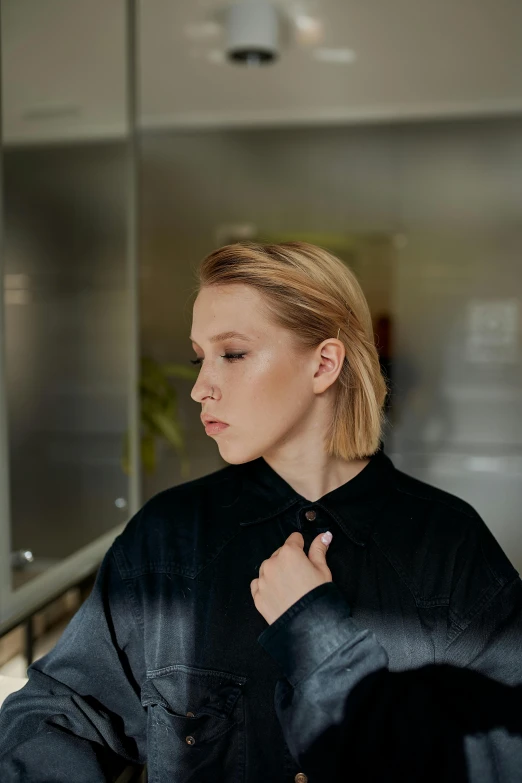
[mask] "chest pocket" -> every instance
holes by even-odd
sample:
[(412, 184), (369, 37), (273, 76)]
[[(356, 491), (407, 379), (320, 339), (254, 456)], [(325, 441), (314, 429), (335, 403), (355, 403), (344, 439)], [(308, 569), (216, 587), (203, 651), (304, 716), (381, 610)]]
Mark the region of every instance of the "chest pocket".
[(181, 665), (176, 665), (147, 673), (147, 679), (142, 689), (141, 702), (148, 712), (148, 752), (147, 771), (149, 783), (166, 783), (175, 780), (185, 783), (213, 783), (217, 780), (229, 783), (241, 783), (244, 779), (244, 766), (245, 752), (243, 687), (247, 678), (233, 674)]

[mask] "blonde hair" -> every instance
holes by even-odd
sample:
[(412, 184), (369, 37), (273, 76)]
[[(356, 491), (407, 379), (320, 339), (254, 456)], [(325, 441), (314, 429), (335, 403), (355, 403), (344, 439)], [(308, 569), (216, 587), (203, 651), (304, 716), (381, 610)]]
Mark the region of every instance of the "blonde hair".
[(279, 244), (262, 244), (246, 242), (227, 245), (213, 252), (202, 261), (198, 271), (199, 288), (237, 283), (250, 285), (262, 293), (274, 322), (292, 331), (303, 348), (313, 348), (329, 337), (338, 334), (345, 348), (346, 357), (336, 383), (338, 387), (331, 424), (325, 442), (328, 455), (348, 460), (370, 456), (378, 450), (383, 422), (382, 410), (386, 394), (386, 384), (381, 373), (367, 301), (355, 276), (343, 262), (322, 248), (303, 242), (287, 242)]

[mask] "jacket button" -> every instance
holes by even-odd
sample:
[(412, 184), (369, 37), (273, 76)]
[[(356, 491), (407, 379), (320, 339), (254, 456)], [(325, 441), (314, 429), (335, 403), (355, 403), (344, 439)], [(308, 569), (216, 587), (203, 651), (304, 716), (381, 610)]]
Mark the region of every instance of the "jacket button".
[[(309, 510), (305, 512), (305, 516), (308, 521), (313, 521), (315, 520), (317, 515), (315, 511), (313, 510)], [(301, 781), (301, 780), (297, 782), (300, 783), (305, 783), (305, 781)]]
[(300, 772), (296, 774), (295, 779), (295, 783), (308, 783), (308, 779), (307, 775), (301, 772)]
[(194, 713), (189, 711), (189, 712), (186, 713), (187, 718), (188, 717), (192, 717), (190, 718), (194, 717)]
[(191, 746), (195, 744), (195, 738), (192, 736), (187, 736), (185, 740), (187, 744)]

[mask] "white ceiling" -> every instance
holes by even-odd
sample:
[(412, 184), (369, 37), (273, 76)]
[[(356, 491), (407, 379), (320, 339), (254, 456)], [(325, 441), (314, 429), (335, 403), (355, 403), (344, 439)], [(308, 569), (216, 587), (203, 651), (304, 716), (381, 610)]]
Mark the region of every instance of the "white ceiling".
[[(522, 0), (277, 0), (278, 4), (295, 12), (300, 7), (321, 20), (324, 32), (323, 47), (348, 47), (356, 52), (356, 61), (344, 65), (317, 62), (309, 49), (287, 40), (277, 64), (258, 69), (209, 61), (210, 50), (217, 58), (223, 41), (219, 36), (198, 42), (188, 37), (187, 26), (212, 18), (215, 11), (227, 4), (219, 0), (141, 0), (139, 4), (140, 70), (140, 124), (147, 128), (194, 126), (268, 125), (297, 122), (369, 121), (387, 119), (460, 116), (522, 112)], [(9, 142), (116, 136), (125, 131), (125, 0), (2, 0), (2, 37), (4, 138)]]

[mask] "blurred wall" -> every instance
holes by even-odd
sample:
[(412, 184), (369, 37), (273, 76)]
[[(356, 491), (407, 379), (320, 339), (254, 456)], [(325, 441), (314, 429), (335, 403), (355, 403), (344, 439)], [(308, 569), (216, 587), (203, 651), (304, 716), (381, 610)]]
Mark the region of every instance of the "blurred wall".
[[(404, 470), (461, 496), (477, 507), (518, 567), (522, 569), (522, 366), (521, 343), (522, 259), (522, 118), (321, 128), (146, 133), (141, 148), (142, 351), (158, 360), (188, 362), (192, 355), (188, 338), (191, 320), (190, 294), (196, 263), (219, 243), (231, 227), (252, 226), (261, 233), (389, 234), (396, 249), (390, 312), (393, 338), (392, 357), (395, 397), (385, 448)], [(223, 466), (215, 444), (202, 432), (198, 406), (189, 397), (191, 383), (179, 381), (180, 415), (186, 431), (192, 478)], [(145, 497), (181, 480), (176, 456), (164, 447), (157, 472), (144, 480)]]

